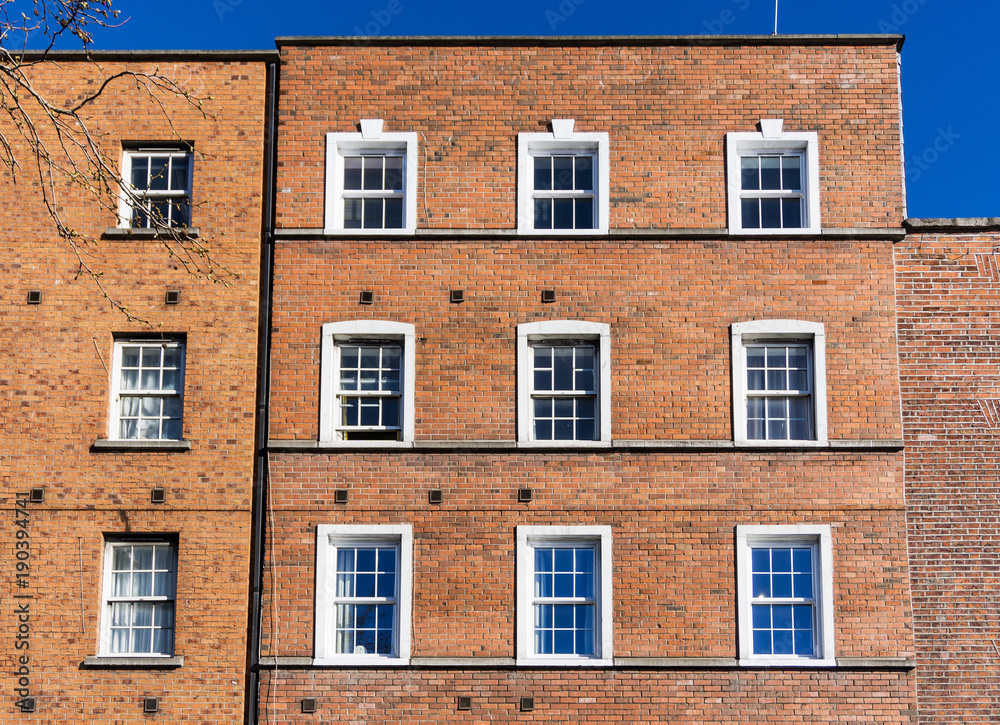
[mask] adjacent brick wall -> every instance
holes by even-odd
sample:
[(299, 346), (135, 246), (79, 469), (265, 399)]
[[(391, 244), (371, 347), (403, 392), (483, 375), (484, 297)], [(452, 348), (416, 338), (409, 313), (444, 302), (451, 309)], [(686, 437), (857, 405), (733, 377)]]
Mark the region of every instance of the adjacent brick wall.
[(906, 446), (907, 509), (915, 635), (918, 657), (918, 694), (921, 723), (994, 723), (1000, 703), (1000, 601), (997, 570), (1000, 545), (997, 481), (1000, 470), (998, 403), (1000, 399), (1000, 332), (995, 321), (1000, 279), (996, 271), (1000, 234), (955, 226), (951, 231), (915, 233), (896, 247), (901, 382)]
[[(265, 69), (262, 62), (208, 62), (178, 57), (134, 66), (102, 59), (103, 74), (157, 68), (205, 100), (205, 115), (176, 96), (161, 95), (162, 111), (129, 80), (117, 81), (87, 113), (116, 169), (123, 141), (190, 141), (195, 145), (193, 221), (214, 264), (232, 271), (217, 283), (191, 273), (156, 240), (99, 239), (105, 228), (117, 225), (117, 217), (80, 190), (60, 189), (61, 210), (68, 225), (99, 241), (79, 247), (81, 258), (97, 272), (108, 295), (128, 306), (136, 320), (112, 309), (98, 286), (79, 271), (79, 260), (66, 241), (59, 240), (40, 205), (27, 157), (15, 187), (6, 175), (7, 202), (0, 216), (5, 252), (0, 261), (4, 364), (0, 374), (0, 418), (3, 430), (0, 548), (4, 553), (0, 617), (0, 721), (47, 723), (144, 723), (142, 696), (160, 696), (159, 722), (239, 723), (244, 713), (259, 281)], [(178, 542), (176, 654), (185, 658), (178, 670), (80, 669), (83, 659), (98, 652), (105, 534), (175, 534)], [(108, 436), (109, 382), (116, 333), (184, 333), (187, 342), (183, 434), (193, 445), (188, 452), (90, 452), (91, 444)], [(91, 63), (65, 60), (36, 68), (34, 82), (57, 100), (92, 91), (101, 73)], [(45, 488), (44, 503), (28, 505), (31, 554), (30, 589), (16, 588), (14, 500), (34, 487)], [(37, 713), (20, 715), (15, 707), (15, 655), (29, 655), (30, 695), (37, 697)], [(15, 650), (17, 594), (31, 593), (30, 650)], [(166, 503), (150, 505), (150, 488), (166, 488)], [(180, 305), (164, 306), (166, 289), (180, 289)], [(42, 305), (25, 305), (26, 292), (41, 289)]]

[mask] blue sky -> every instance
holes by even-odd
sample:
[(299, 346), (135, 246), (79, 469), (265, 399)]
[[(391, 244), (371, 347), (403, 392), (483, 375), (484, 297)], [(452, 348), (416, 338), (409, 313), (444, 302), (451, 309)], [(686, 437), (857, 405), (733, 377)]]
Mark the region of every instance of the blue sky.
[[(244, 49), (273, 48), (275, 35), (489, 35), (770, 34), (774, 28), (774, 0), (701, 0), (697, 2), (622, 2), (618, 0), (520, 0), (468, 2), (453, 0), (297, 0), (291, 3), (260, 0), (120, 0), (114, 4), (129, 20), (120, 28), (95, 33), (95, 49)], [(996, 34), (1000, 27), (1000, 3), (972, 0), (778, 0), (778, 33), (900, 33), (907, 36), (902, 55), (904, 121), (909, 215), (915, 217), (1000, 216), (1000, 73)]]

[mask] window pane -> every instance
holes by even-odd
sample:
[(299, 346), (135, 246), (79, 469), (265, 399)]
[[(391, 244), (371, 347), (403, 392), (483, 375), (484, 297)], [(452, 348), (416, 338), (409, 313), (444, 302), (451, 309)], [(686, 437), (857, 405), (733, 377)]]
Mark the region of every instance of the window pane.
[(552, 549), (535, 549), (535, 568), (536, 572), (551, 572), (553, 569), (553, 564)]
[(380, 156), (368, 156), (363, 158), (363, 190), (383, 190), (383, 166), (384, 158)]
[(152, 631), (149, 629), (132, 629), (133, 639), (132, 652), (144, 654), (152, 652)]
[(359, 398), (355, 397), (346, 397), (341, 399), (342, 423), (343, 426), (357, 426), (358, 424), (360, 413)]
[(377, 591), (376, 596), (386, 598), (391, 598), (395, 597), (395, 574), (379, 574), (377, 578)]
[(550, 157), (534, 157), (534, 190), (551, 190), (551, 173), (552, 165)]
[(536, 370), (534, 373), (534, 390), (539, 391), (552, 391), (552, 374), (551, 370)]
[(553, 581), (554, 587), (553, 596), (565, 598), (574, 596), (574, 576), (571, 574), (558, 573), (553, 576)]
[(782, 188), (788, 190), (801, 190), (801, 158), (798, 156), (787, 156), (782, 158)]
[(772, 654), (771, 635), (770, 630), (754, 630), (753, 635), (753, 648), (754, 654)]
[(794, 634), (795, 650), (795, 655), (810, 656), (814, 655), (813, 634), (811, 630), (807, 631), (800, 631), (796, 630)]
[(403, 198), (391, 198), (385, 200), (385, 229), (399, 229), (403, 228)]
[(552, 201), (553, 207), (553, 229), (573, 229), (573, 199), (565, 198), (562, 199), (555, 199)]
[(748, 370), (747, 377), (747, 384), (748, 390), (765, 390), (765, 370)]
[(376, 550), (372, 548), (360, 548), (355, 550), (356, 571), (361, 572), (375, 572)]
[(596, 399), (592, 397), (580, 397), (575, 399), (577, 406), (577, 417), (583, 419), (591, 419), (595, 417)]
[(575, 399), (569, 398), (558, 398), (553, 401), (554, 417), (559, 418), (570, 418), (574, 417), (574, 403)]
[(781, 228), (781, 199), (760, 199), (761, 217), (760, 228), (769, 229)]
[(148, 157), (142, 156), (133, 156), (131, 160), (131, 184), (137, 190), (144, 190), (148, 189), (148, 181), (149, 161)]
[(782, 200), (782, 228), (800, 228), (803, 226), (802, 221), (802, 204), (800, 198), (787, 198)]
[[(743, 157), (741, 160), (741, 190), (760, 190), (759, 173), (759, 159), (756, 157)], [(748, 226), (745, 219), (744, 214), (744, 226)]]
[(141, 415), (144, 417), (157, 417), (160, 415), (162, 399), (158, 397), (152, 397), (148, 396), (141, 399)]
[(572, 549), (561, 548), (553, 549), (553, 567), (556, 572), (572, 572), (574, 564), (574, 553)]
[(761, 179), (761, 190), (778, 190), (781, 188), (780, 167), (780, 157), (760, 157)]
[(554, 390), (573, 390), (574, 348), (554, 348), (553, 353), (554, 383)]
[(595, 420), (578, 420), (576, 426), (577, 427), (576, 436), (576, 440), (596, 440), (597, 436), (596, 433)]
[(812, 574), (795, 574), (793, 577), (793, 595), (798, 598), (812, 598)]
[(772, 591), (771, 596), (779, 598), (790, 598), (792, 595), (792, 578), (790, 574), (783, 573), (779, 574), (772, 574)]
[(812, 551), (809, 549), (793, 549), (793, 571), (800, 572), (812, 572)]
[(345, 199), (344, 225), (346, 229), (358, 229), (362, 228), (362, 223), (363, 203), (361, 199)]
[(552, 158), (553, 168), (553, 190), (572, 190), (574, 177), (573, 161), (573, 157), (560, 156)]
[(355, 597), (375, 597), (375, 575), (373, 574), (359, 572), (356, 576), (355, 583)]
[(576, 208), (575, 229), (594, 229), (596, 226), (594, 215), (594, 202), (593, 198), (584, 198), (575, 200)]
[(773, 572), (791, 572), (791, 549), (771, 549), (771, 567)]
[(553, 424), (553, 440), (574, 440), (573, 421), (571, 420), (556, 420)]
[(169, 655), (172, 653), (172, 629), (159, 629), (154, 630), (153, 641), (153, 647), (152, 651), (158, 654)]
[(772, 440), (788, 440), (787, 429), (787, 422), (784, 420), (769, 421), (767, 423), (767, 439)]
[(170, 418), (178, 418), (181, 416), (182, 408), (180, 397), (167, 397), (162, 399), (163, 405), (163, 416)]
[(741, 223), (743, 228), (748, 229), (756, 229), (761, 227), (759, 203), (758, 199), (743, 199), (741, 202)]
[(770, 549), (753, 549), (751, 553), (751, 562), (752, 572), (757, 573), (770, 571)]
[(534, 414), (536, 418), (551, 418), (553, 413), (553, 398), (536, 398), (534, 401)]
[(170, 188), (177, 191), (185, 191), (188, 189), (189, 167), (189, 156), (181, 156), (173, 157)]
[(755, 605), (752, 608), (752, 627), (755, 629), (769, 629), (771, 625), (770, 606)]
[(160, 387), (160, 370), (141, 370), (141, 390), (158, 390)]
[(399, 156), (391, 156), (385, 158), (385, 190), (403, 191), (403, 157)]
[(120, 437), (123, 439), (138, 439), (138, 421), (134, 419), (120, 421)]
[(346, 157), (344, 160), (344, 190), (361, 190), (362, 186), (362, 157)]
[(578, 190), (593, 191), (594, 187), (593, 175), (593, 157), (589, 156), (577, 156), (575, 159), (575, 188)]
[(534, 229), (552, 229), (552, 199), (536, 199), (534, 203)]
[(778, 655), (790, 655), (794, 654), (794, 648), (792, 632), (789, 630), (775, 630), (773, 633), (773, 654)]
[(376, 229), (383, 228), (383, 199), (372, 199), (364, 199), (364, 229)]
[(765, 573), (752, 574), (752, 596), (757, 597), (761, 596), (766, 597), (771, 597), (770, 575)]
[(535, 440), (552, 440), (553, 438), (552, 422), (549, 420), (536, 420), (535, 425)]
[(400, 399), (395, 397), (382, 398), (382, 425), (391, 427), (400, 426)]
[(151, 157), (149, 160), (150, 167), (149, 190), (167, 190), (169, 181), (168, 159), (163, 157)]

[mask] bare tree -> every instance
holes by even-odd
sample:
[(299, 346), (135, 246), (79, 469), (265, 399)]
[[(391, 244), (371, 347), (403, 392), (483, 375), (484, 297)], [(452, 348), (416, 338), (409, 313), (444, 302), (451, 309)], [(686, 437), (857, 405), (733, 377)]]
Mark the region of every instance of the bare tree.
[[(126, 179), (122, 179), (118, 153), (112, 153), (96, 128), (95, 117), (87, 112), (116, 84), (129, 84), (165, 118), (178, 142), (180, 138), (170, 119), (166, 101), (173, 97), (180, 98), (208, 119), (212, 116), (203, 105), (209, 99), (192, 92), (158, 68), (141, 70), (129, 68), (107, 72), (90, 54), (93, 29), (121, 27), (120, 11), (112, 8), (113, 0), (0, 0), (0, 174), (8, 174), (13, 185), (30, 184), (37, 187), (43, 207), (57, 234), (73, 249), (79, 264), (77, 275), (91, 278), (111, 305), (131, 319), (137, 319), (124, 300), (115, 298), (102, 283), (102, 271), (93, 262), (92, 252), (99, 240), (93, 235), (75, 227), (67, 220), (65, 200), (76, 188), (117, 219), (121, 209), (136, 210), (132, 217), (121, 220), (124, 225), (148, 228), (172, 258), (190, 273), (222, 284), (238, 275), (212, 258), (206, 242), (187, 232), (183, 214), (171, 214), (168, 207), (152, 203)], [(67, 41), (80, 48), (96, 74), (96, 82), (85, 92), (60, 99), (36, 84), (37, 71), (52, 63)]]

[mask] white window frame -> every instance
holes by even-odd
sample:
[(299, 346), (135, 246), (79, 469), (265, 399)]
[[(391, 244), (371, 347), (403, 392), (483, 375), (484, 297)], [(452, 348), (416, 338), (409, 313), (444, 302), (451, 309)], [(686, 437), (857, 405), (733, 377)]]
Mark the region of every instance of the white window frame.
[[(411, 628), (413, 541), (412, 525), (407, 524), (392, 525), (317, 525), (314, 665), (386, 666), (404, 666), (409, 664), (411, 653)], [(397, 624), (394, 656), (371, 654), (348, 654), (335, 652), (336, 618), (335, 614), (337, 566), (336, 548), (337, 544), (356, 546), (368, 544), (377, 545), (396, 545), (399, 553), (397, 564)]]
[[(829, 667), (836, 666), (835, 649), (832, 536), (830, 524), (809, 525), (740, 525), (736, 527), (736, 547), (740, 666), (791, 666)], [(751, 551), (754, 546), (813, 546), (815, 618), (815, 656), (754, 655), (752, 640), (752, 604)]]
[[(820, 212), (818, 134), (814, 132), (783, 132), (781, 119), (761, 119), (762, 132), (731, 132), (726, 134), (728, 222), (729, 232), (733, 234), (776, 235), (795, 235), (819, 233), (821, 229)], [(741, 203), (743, 192), (741, 185), (741, 157), (746, 156), (766, 155), (770, 154), (794, 154), (802, 157), (802, 188), (804, 196), (802, 227), (773, 229), (755, 228), (745, 229), (742, 224)]]
[[(193, 227), (193, 186), (194, 158), (190, 147), (168, 146), (159, 147), (140, 147), (123, 149), (121, 168), (122, 172), (119, 199), (119, 227), (135, 229), (176, 229), (181, 230)], [(132, 222), (133, 209), (136, 203), (141, 200), (159, 198), (168, 199), (182, 195), (177, 191), (164, 190), (160, 191), (134, 188), (131, 183), (133, 159), (137, 157), (188, 157), (188, 175), (184, 192), (188, 199), (188, 224), (184, 226), (178, 225), (142, 227), (133, 227)]]
[[(517, 548), (516, 665), (593, 666), (609, 666), (613, 664), (612, 536), (611, 527), (603, 525), (577, 526), (532, 526), (518, 525), (516, 532)], [(540, 655), (533, 652), (534, 624), (533, 610), (534, 600), (534, 546), (569, 545), (590, 544), (595, 545), (595, 590), (597, 594), (595, 624), (595, 656)]]
[[(734, 442), (739, 446), (782, 447), (813, 447), (828, 445), (827, 403), (824, 324), (815, 322), (783, 319), (770, 320), (758, 320), (734, 323), (731, 328), (732, 400), (734, 432)], [(774, 340), (792, 343), (799, 342), (811, 345), (812, 377), (812, 398), (814, 438), (810, 440), (756, 440), (747, 438), (747, 400), (750, 396), (747, 387), (746, 346), (765, 340)]]
[[(120, 337), (114, 341), (108, 440), (125, 441), (183, 441), (185, 372), (186, 358), (186, 341), (182, 338), (167, 338), (163, 339), (147, 338), (134, 338)], [(151, 346), (153, 345), (172, 346), (178, 348), (180, 360), (178, 371), (178, 387), (175, 391), (123, 391), (121, 385), (121, 372), (123, 348), (131, 346)], [(121, 402), (123, 397), (143, 397), (144, 392), (150, 397), (158, 397), (162, 399), (169, 397), (177, 397), (181, 408), (181, 435), (177, 438), (121, 438)]]
[[(576, 133), (572, 131), (574, 123), (573, 119), (552, 119), (553, 132), (547, 133), (522, 132), (518, 134), (517, 230), (519, 234), (573, 236), (607, 234), (609, 226), (609, 135), (605, 132)], [(536, 229), (534, 225), (534, 156), (561, 155), (591, 155), (594, 160), (595, 186), (595, 229)]]
[[(418, 162), (418, 137), (416, 132), (382, 132), (382, 120), (365, 119), (361, 121), (362, 133), (328, 133), (326, 137), (326, 165), (324, 233), (347, 233), (361, 235), (412, 235), (416, 230)], [(403, 155), (403, 227), (395, 229), (346, 229), (344, 225), (344, 157), (370, 155)]]
[[(355, 320), (323, 324), (322, 330), (321, 353), (320, 410), (320, 442), (349, 446), (368, 446), (373, 447), (396, 446), (412, 443), (414, 434), (415, 344), (415, 328), (413, 324), (379, 320)], [(402, 431), (400, 441), (369, 440), (343, 440), (337, 438), (337, 430), (340, 369), (340, 351), (338, 343), (365, 338), (398, 340), (402, 346), (401, 394), (400, 398)]]
[[(145, 537), (141, 536), (123, 537), (109, 537), (105, 542), (102, 590), (102, 604), (98, 656), (113, 658), (144, 658), (153, 659), (173, 657), (176, 650), (177, 616), (177, 602), (178, 552), (177, 541), (161, 537)], [(135, 602), (170, 603), (172, 607), (173, 628), (170, 653), (111, 652), (111, 637), (112, 605), (116, 602)], [(142, 596), (114, 597), (113, 592), (113, 556), (115, 548), (135, 545), (167, 546), (172, 550), (173, 567), (172, 578), (173, 590), (170, 595), (160, 596)]]
[[(571, 320), (549, 320), (518, 324), (517, 331), (517, 429), (519, 445), (545, 447), (579, 447), (611, 445), (611, 397), (610, 326), (605, 323)], [(562, 340), (581, 340), (592, 341), (596, 344), (599, 369), (596, 376), (597, 388), (597, 414), (596, 428), (599, 434), (596, 440), (534, 440), (532, 404), (533, 374), (531, 347), (534, 343), (544, 342), (557, 343)]]

